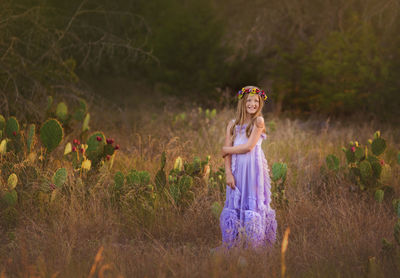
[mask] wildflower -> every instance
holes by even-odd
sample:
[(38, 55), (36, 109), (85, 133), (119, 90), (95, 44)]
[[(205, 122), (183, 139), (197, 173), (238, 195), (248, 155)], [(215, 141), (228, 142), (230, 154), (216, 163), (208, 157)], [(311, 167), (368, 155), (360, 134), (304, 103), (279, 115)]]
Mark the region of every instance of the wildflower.
[(102, 141), (102, 137), (98, 136), (96, 137), (97, 141), (100, 141), (98, 142)]
[(75, 152), (77, 149), (74, 145), (72, 148), (72, 152)]
[(106, 158), (107, 161), (109, 161), (111, 157), (110, 155), (107, 155)]
[(353, 146), (351, 149), (352, 152), (355, 152), (356, 148)]
[(114, 142), (114, 140), (110, 138), (111, 139), (106, 139), (107, 144), (113, 144)]
[(117, 144), (114, 149), (117, 150), (121, 149), (120, 148), (120, 146), (121, 145)]
[(83, 154), (85, 151), (85, 149), (84, 148), (80, 148), (80, 152)]
[(78, 139), (74, 139), (73, 142), (74, 145), (79, 145), (80, 143), (80, 141)]
[(385, 161), (382, 159), (381, 158), (380, 163), (382, 166), (385, 164)]
[(16, 136), (17, 134), (17, 132), (15, 131), (13, 131), (13, 136)]

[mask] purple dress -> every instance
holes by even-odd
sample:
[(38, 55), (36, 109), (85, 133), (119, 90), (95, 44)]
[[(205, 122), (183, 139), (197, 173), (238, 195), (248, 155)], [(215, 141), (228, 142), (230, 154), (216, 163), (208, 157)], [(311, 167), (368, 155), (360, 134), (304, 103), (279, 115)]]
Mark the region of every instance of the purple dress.
[[(270, 207), (271, 195), (271, 190), (268, 164), (261, 146), (262, 140), (267, 138), (265, 134), (261, 134), (261, 136), (253, 149), (249, 152), (242, 154), (233, 154), (232, 157), (231, 167), (235, 182), (236, 187), (233, 191), (228, 185), (226, 191), (226, 199), (224, 207), (220, 216), (220, 226), (222, 233), (222, 241), (228, 248), (233, 246), (240, 241), (251, 244), (253, 247), (268, 246), (272, 245), (276, 239), (276, 235), (277, 223), (275, 217), (275, 211)], [(248, 139), (246, 135), (246, 125), (241, 126), (236, 125), (236, 136), (234, 142), (234, 146), (246, 143)]]

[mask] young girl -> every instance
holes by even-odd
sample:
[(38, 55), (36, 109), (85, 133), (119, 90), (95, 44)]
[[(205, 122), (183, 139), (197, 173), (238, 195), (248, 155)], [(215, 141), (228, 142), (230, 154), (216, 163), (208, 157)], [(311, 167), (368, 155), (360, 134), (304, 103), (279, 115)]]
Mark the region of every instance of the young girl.
[(222, 233), (222, 242), (229, 248), (240, 242), (256, 247), (274, 244), (276, 236), (277, 223), (275, 217), (275, 212), (270, 206), (271, 197), (270, 188), (270, 181), (268, 165), (261, 147), (262, 140), (266, 138), (264, 120), (261, 114), (263, 103), (267, 98), (265, 92), (254, 86), (247, 86), (240, 90), (238, 94), (239, 99), (237, 109), (236, 119), (230, 121), (227, 127), (225, 143), (222, 153), (225, 158), (226, 181), (227, 185), (225, 206), (220, 216), (220, 225)]

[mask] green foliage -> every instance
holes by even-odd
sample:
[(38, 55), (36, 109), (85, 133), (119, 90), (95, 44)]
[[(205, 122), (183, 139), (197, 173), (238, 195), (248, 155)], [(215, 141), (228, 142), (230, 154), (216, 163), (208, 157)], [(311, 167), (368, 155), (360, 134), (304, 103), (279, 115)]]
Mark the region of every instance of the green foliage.
[(87, 111), (88, 111), (87, 104), (85, 100), (83, 99), (79, 99), (79, 106), (75, 111), (73, 115), (73, 118), (78, 121), (83, 121), (85, 119)]
[(61, 187), (64, 185), (67, 179), (67, 170), (64, 168), (59, 168), (54, 174), (52, 178), (52, 181), (56, 187), (60, 188)]
[(43, 145), (47, 150), (49, 153), (53, 151), (61, 142), (64, 136), (64, 132), (61, 124), (55, 119), (48, 119), (42, 126), (40, 130), (40, 138)]
[(89, 125), (90, 119), (90, 115), (91, 114), (87, 113), (83, 121), (82, 128), (82, 132), (85, 132), (89, 130), (90, 129)]
[(31, 152), (34, 141), (35, 136), (35, 132), (36, 126), (34, 124), (30, 124), (32, 125), (29, 125), (27, 137), (27, 149), (28, 153)]
[(93, 132), (89, 137), (86, 143), (88, 146), (87, 151), (86, 149), (86, 154), (89, 160), (91, 160), (94, 165), (98, 165), (103, 157), (104, 155), (104, 148), (106, 144), (105, 141), (105, 135), (101, 132)]
[(115, 191), (116, 190), (121, 190), (123, 188), (124, 184), (125, 177), (123, 173), (120, 171), (118, 171), (114, 176)]
[(272, 175), (271, 179), (274, 181), (277, 181), (281, 179), (283, 181), (287, 180), (286, 179), (287, 171), (287, 167), (286, 163), (274, 163), (272, 167)]
[(379, 137), (380, 138), (375, 138), (372, 143), (371, 146), (372, 151), (374, 155), (378, 156), (382, 154), (385, 151), (386, 147), (386, 141), (383, 139)]
[(18, 181), (18, 178), (16, 174), (14, 173), (12, 173), (9, 177), (7, 182), (9, 190), (13, 190), (17, 185)]
[(187, 206), (193, 199), (194, 198), (194, 194), (192, 190), (191, 191), (193, 184), (193, 179), (191, 176), (184, 174), (185, 175), (172, 177), (170, 180), (170, 186), (169, 190), (171, 195), (172, 196), (174, 201), (177, 206), (183, 208)]
[(6, 123), (5, 132), (5, 133), (8, 138), (15, 138), (19, 132), (20, 129), (18, 120), (14, 117), (10, 117), (10, 119), (9, 117)]
[(156, 189), (159, 191), (163, 190), (166, 184), (167, 183), (165, 170), (164, 170), (166, 162), (166, 155), (165, 151), (163, 151), (161, 157), (161, 164), (160, 168), (157, 172), (155, 177), (155, 181)]
[(4, 193), (2, 198), (5, 203), (9, 206), (15, 206), (18, 200), (18, 195), (16, 191), (17, 190), (11, 190)]
[(271, 192), (272, 194), (272, 198), (274, 202), (276, 207), (283, 207), (281, 208), (287, 207), (288, 203), (288, 200), (285, 193), (285, 184), (287, 173), (287, 167), (286, 163), (274, 163), (272, 166), (272, 174), (271, 179), (273, 183)]
[(396, 241), (399, 246), (400, 244), (400, 219), (398, 219), (397, 222), (394, 227), (394, 236)]
[(211, 206), (211, 211), (215, 218), (218, 219), (219, 219), (221, 213), (223, 209), (223, 208), (219, 202), (215, 201)]
[(0, 131), (3, 131), (5, 126), (6, 126), (6, 122), (4, 116), (0, 114)]
[(381, 189), (377, 189), (379, 190), (376, 190), (374, 195), (375, 199), (378, 203), (381, 203), (383, 201), (384, 197), (384, 191)]
[(68, 117), (68, 108), (65, 102), (60, 102), (57, 106), (56, 111), (56, 115), (59, 120), (65, 123), (67, 121)]
[(326, 157), (326, 163), (329, 170), (338, 171), (339, 169), (339, 160), (336, 156), (331, 154)]
[(361, 177), (365, 183), (366, 182), (369, 181), (369, 180), (372, 176), (373, 170), (372, 172), (372, 167), (370, 163), (367, 161), (365, 160), (359, 163), (361, 164), (359, 166)]

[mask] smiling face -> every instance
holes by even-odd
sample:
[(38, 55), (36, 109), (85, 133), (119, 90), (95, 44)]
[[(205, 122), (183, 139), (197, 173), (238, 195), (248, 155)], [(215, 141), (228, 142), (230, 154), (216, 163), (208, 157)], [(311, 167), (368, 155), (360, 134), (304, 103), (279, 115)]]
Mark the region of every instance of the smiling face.
[(258, 94), (253, 94), (255, 95), (248, 95), (245, 106), (246, 106), (246, 112), (251, 115), (255, 114), (258, 110), (260, 105), (260, 98)]

